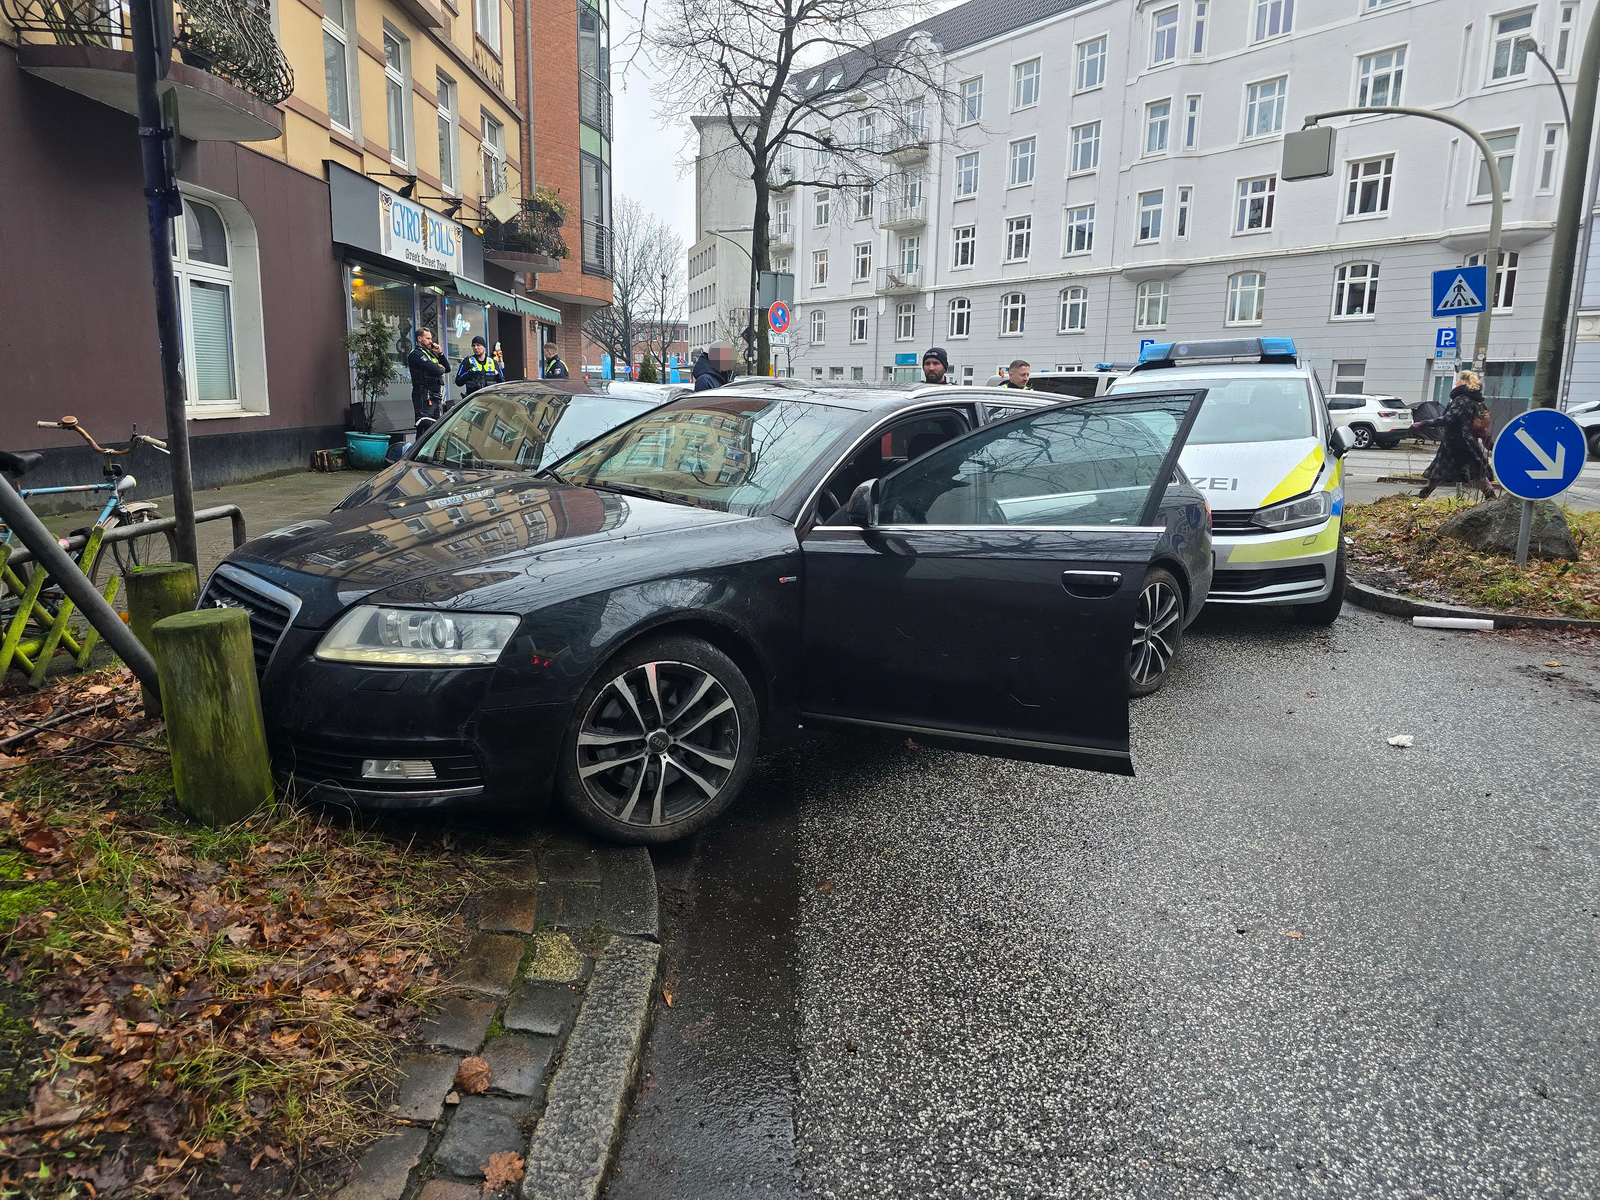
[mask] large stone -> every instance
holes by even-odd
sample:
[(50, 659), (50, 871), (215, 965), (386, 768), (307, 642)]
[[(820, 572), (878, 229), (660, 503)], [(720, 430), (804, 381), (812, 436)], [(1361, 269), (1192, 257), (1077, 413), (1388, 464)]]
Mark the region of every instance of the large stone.
[(451, 982), (458, 987), (495, 995), (506, 995), (516, 980), (518, 967), (526, 949), (524, 940), (518, 937), (480, 932), (472, 937), (455, 969)]
[[(1515, 555), (1523, 501), (1511, 496), (1498, 500), (1482, 503), (1452, 515), (1439, 528), (1440, 534), (1463, 542), (1483, 552)], [(1557, 505), (1550, 501), (1539, 501), (1534, 506), (1529, 556), (1550, 559), (1578, 560), (1578, 552), (1565, 517)]]
[(558, 1045), (556, 1037), (531, 1037), (514, 1034), (506, 1034), (490, 1039), (482, 1053), (490, 1068), (489, 1085), (493, 1090), (515, 1096), (534, 1096), (542, 1092), (546, 1076)]
[(525, 983), (514, 992), (505, 1010), (503, 1022), (507, 1030), (552, 1036), (559, 1036), (576, 1013), (581, 1000), (581, 994), (569, 986)]
[(482, 1178), (492, 1155), (505, 1152), (523, 1152), (526, 1142), (520, 1126), (533, 1110), (529, 1100), (482, 1096), (469, 1096), (462, 1099), (446, 1130), (444, 1137), (434, 1155), (435, 1164), (454, 1175), (466, 1178)]
[(419, 1030), (418, 1040), (426, 1044), (440, 1046), (473, 1054), (482, 1046), (487, 1030), (497, 1006), (497, 1000), (458, 996), (444, 999), (437, 1010), (424, 1019)]
[(400, 1056), (397, 1063), (402, 1075), (396, 1101), (390, 1112), (400, 1120), (430, 1125), (442, 1115), (446, 1095), (451, 1089), (461, 1061), (460, 1054), (417, 1053)]
[(387, 1135), (367, 1150), (350, 1181), (334, 1195), (334, 1200), (399, 1200), (409, 1181), (410, 1174), (420, 1161), (428, 1140), (428, 1131), (423, 1129), (404, 1129)]

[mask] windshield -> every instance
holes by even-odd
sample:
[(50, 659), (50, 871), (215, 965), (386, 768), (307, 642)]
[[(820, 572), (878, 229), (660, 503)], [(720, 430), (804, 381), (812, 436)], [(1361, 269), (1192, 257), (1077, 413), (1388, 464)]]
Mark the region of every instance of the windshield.
[(466, 400), (429, 433), (415, 456), (415, 461), (461, 468), (537, 469), (552, 462), (586, 442), (652, 407), (654, 402), (579, 392), (514, 390), (479, 392)]
[(745, 515), (763, 515), (860, 415), (854, 411), (786, 399), (745, 397), (720, 400), (684, 400), (655, 411), (601, 438), (555, 466), (562, 479), (570, 483), (642, 491), (662, 498)]
[(1255, 378), (1244, 377), (1228, 379), (1194, 378), (1183, 381), (1187, 386), (1205, 386), (1208, 390), (1187, 441), (1189, 446), (1198, 445), (1261, 442), (1312, 438), (1315, 433), (1310, 385), (1305, 379), (1291, 377)]

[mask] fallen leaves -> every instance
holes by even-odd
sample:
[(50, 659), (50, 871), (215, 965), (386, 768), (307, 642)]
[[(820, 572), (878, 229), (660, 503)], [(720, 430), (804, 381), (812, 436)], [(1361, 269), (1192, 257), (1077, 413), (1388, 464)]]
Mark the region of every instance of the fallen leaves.
[(673, 1007), (674, 1001), (674, 993), (666, 987), (661, 988), (661, 997), (665, 1006), (669, 1008)]
[(522, 1156), (509, 1150), (491, 1155), (485, 1171), (484, 1189), (486, 1193), (500, 1190), (521, 1182), (525, 1172), (525, 1162)]
[(481, 1094), (488, 1089), (491, 1074), (489, 1065), (484, 1058), (470, 1055), (462, 1060), (455, 1077), (454, 1086), (462, 1092), (471, 1095)]
[(826, 895), (834, 894), (836, 890), (836, 885), (830, 881), (821, 881), (816, 886), (816, 891), (821, 894)]

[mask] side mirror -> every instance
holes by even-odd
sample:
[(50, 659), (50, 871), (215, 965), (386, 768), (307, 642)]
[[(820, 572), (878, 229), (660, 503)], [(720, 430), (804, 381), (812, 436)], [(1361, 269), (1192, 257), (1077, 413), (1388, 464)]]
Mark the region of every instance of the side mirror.
[(849, 522), (862, 528), (871, 528), (876, 522), (879, 499), (879, 480), (873, 479), (861, 483), (855, 488), (845, 506), (844, 515)]
[(1341, 457), (1355, 447), (1356, 441), (1356, 434), (1349, 427), (1339, 427), (1333, 431), (1331, 440), (1335, 454)]

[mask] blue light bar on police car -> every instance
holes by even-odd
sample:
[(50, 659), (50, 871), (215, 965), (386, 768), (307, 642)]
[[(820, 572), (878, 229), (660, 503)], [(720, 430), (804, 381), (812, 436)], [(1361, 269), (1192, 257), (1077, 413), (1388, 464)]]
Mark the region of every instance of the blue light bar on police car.
[(1286, 337), (1265, 337), (1260, 338), (1181, 343), (1159, 343), (1148, 345), (1141, 350), (1139, 366), (1173, 365), (1178, 361), (1255, 359), (1262, 362), (1295, 362), (1297, 352), (1293, 339)]

